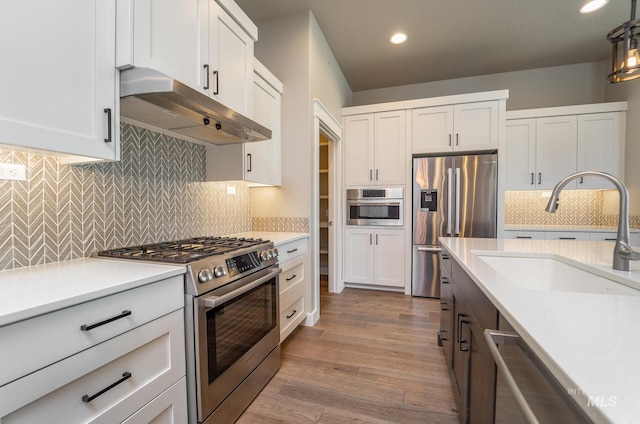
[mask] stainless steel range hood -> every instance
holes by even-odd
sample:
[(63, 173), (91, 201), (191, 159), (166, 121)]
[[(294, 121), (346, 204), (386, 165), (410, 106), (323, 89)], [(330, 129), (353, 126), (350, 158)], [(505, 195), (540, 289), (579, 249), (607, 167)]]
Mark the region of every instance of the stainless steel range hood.
[(146, 68), (133, 68), (121, 71), (121, 87), (120, 112), (123, 116), (183, 135), (213, 144), (228, 144), (266, 140), (271, 138), (271, 130), (236, 112), (201, 92), (159, 72)]

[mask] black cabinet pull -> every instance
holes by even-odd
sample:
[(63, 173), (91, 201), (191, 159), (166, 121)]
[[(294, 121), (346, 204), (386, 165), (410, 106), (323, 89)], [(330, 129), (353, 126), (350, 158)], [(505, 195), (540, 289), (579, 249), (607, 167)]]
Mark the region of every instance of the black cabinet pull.
[(533, 185), (534, 185), (534, 173), (529, 174), (531, 175), (531, 180), (530, 184)]
[(204, 64), (203, 66), (205, 70), (206, 80), (205, 84), (203, 88), (206, 90), (210, 89), (209, 88), (210, 81), (209, 76), (209, 66), (208, 64)]
[(530, 236), (516, 236), (516, 239), (532, 239), (532, 237)]
[(538, 173), (538, 184), (541, 184), (541, 173)]
[(460, 134), (456, 133), (456, 146), (460, 145), (459, 144), (459, 135)]
[(441, 259), (444, 260), (448, 260), (451, 258), (446, 254), (442, 254), (441, 252)]
[(122, 378), (105, 388), (95, 394), (91, 396), (87, 395), (86, 394), (82, 396), (82, 401), (86, 403), (88, 403), (120, 384), (126, 380), (132, 377), (132, 374), (129, 372), (125, 372), (122, 374)]
[(295, 274), (294, 274), (289, 278), (284, 279), (287, 281), (290, 281), (294, 279), (294, 277), (295, 279), (297, 275)]
[(252, 170), (252, 157), (250, 153), (248, 153), (247, 156), (247, 172), (251, 172)]
[(104, 139), (104, 142), (111, 142), (112, 140), (112, 129), (111, 131), (112, 123), (112, 112), (111, 108), (105, 108), (103, 112), (107, 114), (107, 138)]
[(215, 76), (216, 80), (216, 87), (213, 93), (214, 95), (218, 95), (219, 93), (219, 74), (217, 70), (216, 70), (212, 72), (213, 76)]
[(89, 325), (83, 325), (79, 328), (83, 331), (87, 331), (91, 330), (95, 328), (123, 318), (132, 314), (132, 312), (128, 310), (124, 310), (121, 314), (116, 316), (97, 323)]
[(447, 278), (448, 277), (441, 277), (441, 283), (444, 284), (448, 284), (450, 283)]
[(463, 344), (467, 344), (465, 343), (469, 342), (461, 337), (462, 325), (465, 324), (470, 324), (470, 321), (462, 319), (459, 318), (463, 317), (467, 317), (466, 316), (465, 314), (459, 314), (458, 317), (458, 326), (457, 341), (459, 344), (459, 349), (461, 352), (465, 352), (469, 351), (469, 347), (463, 347)]
[(291, 314), (286, 316), (287, 319), (289, 319), (294, 316), (297, 312), (298, 311), (294, 309)]
[(289, 254), (295, 252), (299, 249), (295, 248), (286, 252)]
[(559, 237), (559, 240), (576, 240), (576, 238), (574, 237)]
[(447, 303), (448, 302), (440, 302), (441, 307), (441, 311), (447, 311), (450, 309), (446, 308), (447, 304)]

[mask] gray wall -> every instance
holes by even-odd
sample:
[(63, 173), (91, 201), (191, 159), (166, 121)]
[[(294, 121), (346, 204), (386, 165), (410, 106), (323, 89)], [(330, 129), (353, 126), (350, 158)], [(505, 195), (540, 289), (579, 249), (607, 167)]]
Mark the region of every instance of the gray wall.
[(361, 105), (403, 100), (425, 98), (505, 89), (509, 89), (510, 95), (507, 104), (507, 110), (512, 110), (604, 102), (605, 96), (605, 85), (602, 78), (604, 72), (605, 62), (593, 62), (571, 65), (527, 70), (424, 83), (357, 92), (353, 93), (353, 105)]
[(339, 120), (341, 116), (341, 109), (351, 101), (351, 91), (315, 19), (309, 10), (296, 14), (257, 22), (259, 30), (259, 39), (255, 47), (256, 57), (278, 78), (283, 82), (284, 90), (282, 101), (282, 187), (255, 188), (251, 190), (252, 212), (253, 217), (310, 217), (312, 204), (313, 162), (313, 99), (318, 98), (331, 112)]

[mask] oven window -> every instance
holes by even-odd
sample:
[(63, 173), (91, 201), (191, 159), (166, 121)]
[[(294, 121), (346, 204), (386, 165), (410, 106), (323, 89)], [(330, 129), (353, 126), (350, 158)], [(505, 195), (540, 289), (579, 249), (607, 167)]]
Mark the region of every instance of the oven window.
[(208, 359), (208, 375), (210, 384), (219, 376), (274, 328), (277, 324), (277, 290), (276, 277), (253, 289), (224, 304), (210, 310), (206, 314), (207, 327)]
[(350, 219), (399, 219), (400, 211), (400, 205), (374, 205), (354, 205), (350, 206)]

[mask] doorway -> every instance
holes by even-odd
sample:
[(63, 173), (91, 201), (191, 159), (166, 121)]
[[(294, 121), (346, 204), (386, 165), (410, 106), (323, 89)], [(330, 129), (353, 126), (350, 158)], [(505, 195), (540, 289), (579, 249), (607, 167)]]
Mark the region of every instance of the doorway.
[(342, 226), (342, 217), (340, 213), (343, 204), (340, 187), (342, 182), (340, 172), (342, 161), (341, 150), (341, 141), (342, 127), (318, 99), (314, 99), (313, 148), (313, 178), (312, 203), (310, 228), (313, 257), (311, 261), (313, 276), (310, 297), (313, 303), (309, 309), (312, 313), (308, 316), (306, 325), (313, 325), (319, 318), (319, 304), (321, 275), (327, 282), (329, 292), (338, 293), (344, 289), (344, 282), (341, 276), (342, 269), (340, 234), (339, 230)]

